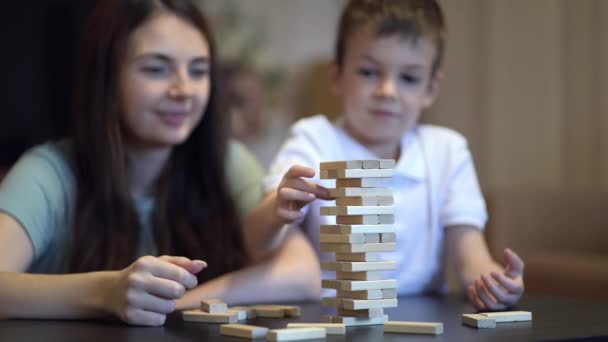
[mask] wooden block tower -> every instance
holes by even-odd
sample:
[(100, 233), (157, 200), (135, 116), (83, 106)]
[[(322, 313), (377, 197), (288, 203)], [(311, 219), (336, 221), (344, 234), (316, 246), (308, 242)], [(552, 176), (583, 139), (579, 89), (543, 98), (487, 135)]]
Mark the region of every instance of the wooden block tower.
[(335, 261), (323, 262), (320, 267), (324, 270), (335, 271), (337, 280), (323, 280), (322, 287), (336, 289), (336, 297), (323, 297), (323, 305), (337, 307), (337, 316), (325, 316), (325, 321), (332, 323), (343, 323), (348, 326), (382, 324), (388, 319), (383, 309), (397, 306), (396, 279), (383, 279), (384, 271), (396, 269), (396, 261), (381, 260), (378, 252), (395, 251), (396, 245), (392, 188), (387, 187), (386, 183), (394, 174), (395, 160), (354, 160), (350, 161), (322, 162), (320, 166), (320, 179), (336, 179), (335, 189), (330, 189), (331, 195), (336, 198), (336, 206), (320, 208), (321, 215), (336, 216), (336, 225), (321, 225), (320, 230), (320, 251), (335, 253)]

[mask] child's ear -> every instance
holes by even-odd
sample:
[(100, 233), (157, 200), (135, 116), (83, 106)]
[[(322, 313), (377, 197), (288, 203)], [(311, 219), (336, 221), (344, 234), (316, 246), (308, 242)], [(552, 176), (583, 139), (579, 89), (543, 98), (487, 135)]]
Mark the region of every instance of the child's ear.
[(432, 77), (428, 85), (427, 91), (423, 105), (424, 109), (430, 107), (434, 102), (439, 93), (440, 88), (440, 84), (443, 79), (444, 75), (441, 71), (437, 71)]
[(341, 71), (340, 67), (335, 61), (331, 61), (329, 65), (328, 71), (329, 75), (328, 74), (329, 80), (329, 89), (332, 95), (337, 96), (342, 96), (341, 75)]

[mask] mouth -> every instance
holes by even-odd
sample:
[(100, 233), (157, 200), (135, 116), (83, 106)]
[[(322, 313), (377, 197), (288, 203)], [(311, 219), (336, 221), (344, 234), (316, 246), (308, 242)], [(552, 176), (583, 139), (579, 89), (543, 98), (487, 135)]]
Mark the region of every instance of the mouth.
[(178, 127), (184, 124), (188, 118), (188, 111), (161, 111), (157, 112), (160, 119), (163, 123), (169, 126), (174, 127)]
[(399, 115), (397, 111), (393, 111), (381, 109), (373, 109), (368, 112), (372, 115), (372, 116), (382, 118), (399, 118)]

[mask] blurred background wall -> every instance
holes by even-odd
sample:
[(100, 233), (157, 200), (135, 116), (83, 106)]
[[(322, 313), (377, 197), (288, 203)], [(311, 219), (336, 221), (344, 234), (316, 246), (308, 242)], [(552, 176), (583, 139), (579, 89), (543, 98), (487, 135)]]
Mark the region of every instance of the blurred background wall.
[[(603, 208), (608, 199), (608, 137), (603, 133), (608, 127), (608, 24), (604, 19), (608, 14), (608, 2), (601, 0), (443, 0), (448, 26), (449, 38), (441, 93), (436, 104), (424, 117), (424, 121), (453, 127), (468, 138), (490, 213), (487, 236), (494, 253), (499, 256), (503, 247), (512, 246), (526, 257), (530, 290), (543, 293), (607, 298), (603, 291), (608, 285), (608, 211)], [(243, 78), (233, 77), (225, 86), (235, 88), (236, 97), (259, 99), (255, 106), (236, 105), (232, 111), (239, 120), (257, 120), (256, 130), (242, 131), (243, 124), (235, 120), (235, 135), (248, 143), (264, 164), (268, 164), (291, 122), (300, 117), (321, 113), (334, 117), (340, 113), (340, 105), (327, 91), (326, 66), (332, 57), (335, 28), (344, 0), (199, 0), (213, 20), (223, 59), (233, 65), (227, 75), (249, 75)], [(6, 82), (2, 97), (3, 110), (0, 116), (0, 161), (6, 168), (25, 146), (65, 132), (69, 99), (69, 86), (77, 41), (83, 20), (95, 1), (41, 0), (36, 8), (16, 2), (2, 12), (2, 34), (7, 45), (2, 54)]]

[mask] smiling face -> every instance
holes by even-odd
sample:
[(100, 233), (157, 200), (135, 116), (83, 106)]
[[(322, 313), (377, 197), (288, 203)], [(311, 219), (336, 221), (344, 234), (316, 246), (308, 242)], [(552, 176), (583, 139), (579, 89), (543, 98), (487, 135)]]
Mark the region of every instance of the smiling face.
[(399, 144), (402, 135), (416, 124), (422, 111), (433, 103), (438, 87), (437, 79), (432, 76), (432, 67), (436, 54), (436, 50), (431, 40), (421, 37), (417, 39), (404, 39), (398, 35), (377, 36), (369, 25), (355, 30), (347, 42), (344, 57), (340, 68), (336, 67), (333, 80), (333, 89), (342, 97), (345, 110), (345, 124), (347, 132), (364, 145), (383, 144)]
[(171, 147), (184, 142), (201, 120), (209, 99), (210, 91), (210, 53), (208, 41), (197, 28), (178, 16), (160, 11), (133, 32), (128, 41), (127, 50), (120, 76), (120, 91), (122, 115), (122, 125), (128, 144), (142, 148)]

